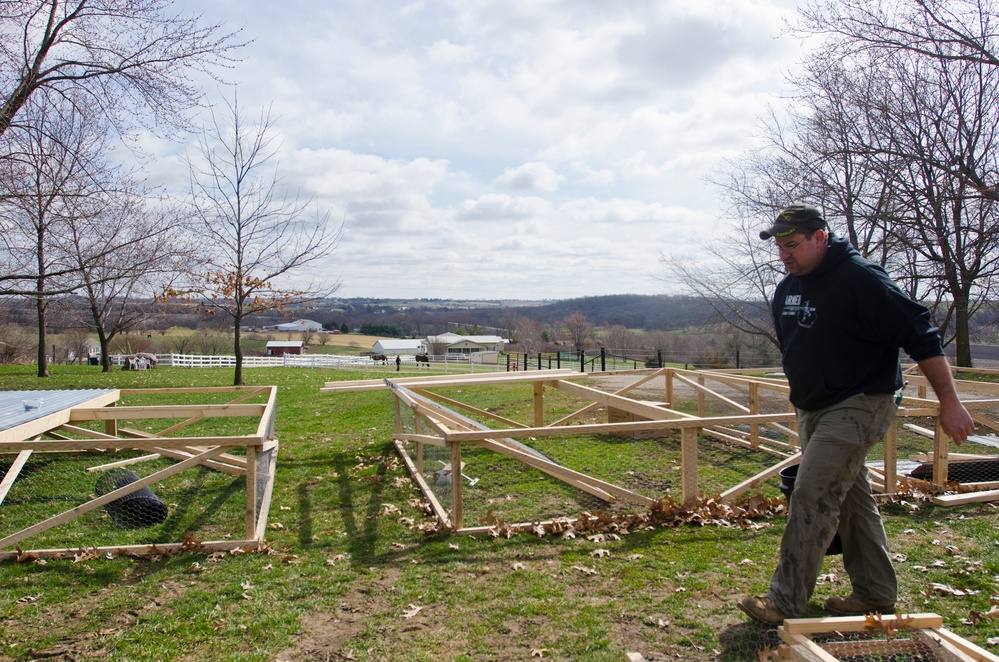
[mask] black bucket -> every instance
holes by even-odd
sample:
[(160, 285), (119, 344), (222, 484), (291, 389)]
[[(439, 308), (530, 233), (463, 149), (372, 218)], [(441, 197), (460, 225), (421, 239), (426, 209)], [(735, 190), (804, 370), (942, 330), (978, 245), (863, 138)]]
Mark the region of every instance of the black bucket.
[[(781, 481), (779, 487), (790, 507), (791, 497), (795, 483), (799, 465), (795, 464), (784, 468), (779, 473)], [(826, 550), (825, 555), (837, 555), (842, 553), (842, 543), (839, 533), (837, 532)]]
[[(135, 491), (104, 505), (106, 510), (116, 525), (123, 528), (142, 528), (163, 522), (167, 516), (167, 506), (148, 486)], [(135, 482), (140, 479), (134, 472), (115, 468), (99, 478), (95, 487), (96, 495), (101, 496)]]

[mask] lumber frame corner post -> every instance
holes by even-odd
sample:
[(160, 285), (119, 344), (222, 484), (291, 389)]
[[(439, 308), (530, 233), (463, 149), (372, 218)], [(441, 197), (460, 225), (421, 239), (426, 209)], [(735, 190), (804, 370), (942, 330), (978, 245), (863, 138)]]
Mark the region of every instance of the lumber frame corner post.
[(448, 441), (451, 452), (451, 486), (452, 498), (450, 518), (452, 527), (457, 530), (463, 527), (462, 479), (461, 449), (460, 441)]
[[(424, 470), (423, 461), (423, 442), (416, 442), (414, 451), (416, 456), (415, 464), (417, 472), (422, 474)], [(415, 434), (422, 434), (423, 430), (423, 419), (421, 413), (414, 408), (413, 412), (415, 417)]]
[(674, 408), (673, 395), (673, 382), (674, 368), (671, 367), (666, 369), (664, 374), (665, 384), (665, 406), (668, 408)]
[(698, 437), (701, 432), (701, 428), (684, 426), (681, 431), (681, 474), (682, 496), (683, 502), (686, 503), (698, 497), (698, 474), (697, 453)]
[(395, 420), (395, 432), (398, 434), (402, 433), (403, 429), (402, 423), (401, 408), (401, 402), (399, 397), (393, 392)]
[[(754, 416), (759, 414), (759, 383), (754, 381), (749, 384), (749, 402), (750, 414)], [(752, 448), (758, 448), (760, 444), (759, 424), (754, 422), (750, 426), (750, 440)]]
[(535, 427), (544, 427), (544, 382), (540, 381), (533, 382), (533, 401), (534, 423)]
[[(110, 418), (105, 421), (105, 433), (110, 436), (118, 437), (118, 422), (116, 418)], [(107, 406), (112, 407), (117, 406), (117, 401), (108, 404)]]
[(948, 468), (949, 440), (943, 431), (938, 410), (935, 417), (934, 436), (934, 440), (933, 444), (934, 448), (932, 480), (934, 486), (944, 490), (947, 482)]
[[(704, 418), (706, 409), (705, 410), (706, 401), (704, 388), (701, 388), (697, 391), (698, 415), (699, 417)], [(704, 387), (705, 383), (705, 378), (702, 373), (698, 373), (697, 382), (701, 387)]]
[(897, 427), (898, 423), (897, 418), (894, 418), (883, 441), (884, 451), (884, 492), (887, 494), (895, 494), (897, 486)]
[(263, 446), (247, 444), (246, 449), (246, 469), (245, 474), (246, 488), (246, 504), (245, 523), (246, 533), (244, 537), (249, 540), (255, 537), (257, 526), (257, 454)]

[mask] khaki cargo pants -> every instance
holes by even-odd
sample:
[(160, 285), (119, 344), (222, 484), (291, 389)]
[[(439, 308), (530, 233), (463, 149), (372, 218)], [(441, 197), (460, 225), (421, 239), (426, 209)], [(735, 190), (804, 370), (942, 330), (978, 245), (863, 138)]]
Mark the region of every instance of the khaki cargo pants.
[(804, 614), (821, 570), (826, 549), (838, 530), (843, 544), (843, 561), (855, 594), (874, 604), (894, 604), (897, 596), (897, 579), (891, 563), (886, 535), (877, 505), (873, 497), (865, 463), (867, 453), (887, 432), (898, 409), (891, 394), (860, 394), (821, 410), (797, 410), (799, 436), (803, 454), (793, 489), (787, 525), (781, 542), (779, 563), (772, 577), (768, 595), (786, 616), (799, 617)]

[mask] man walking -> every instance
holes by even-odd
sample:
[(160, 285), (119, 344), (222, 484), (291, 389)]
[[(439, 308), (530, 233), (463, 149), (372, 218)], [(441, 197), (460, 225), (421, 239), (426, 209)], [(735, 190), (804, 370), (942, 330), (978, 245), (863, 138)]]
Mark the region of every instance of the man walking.
[(802, 454), (778, 562), (766, 595), (745, 597), (738, 606), (754, 620), (773, 625), (804, 614), (822, 566), (825, 551), (838, 529), (843, 547), (843, 561), (852, 585), (851, 595), (828, 598), (824, 608), (837, 615), (895, 612), (897, 583), (880, 514), (872, 494), (865, 464), (866, 453), (887, 433), (897, 409), (895, 396), (903, 387), (899, 355), (900, 348), (916, 361), (938, 398), (942, 430), (958, 444), (974, 430), (974, 422), (960, 400), (937, 331), (926, 308), (910, 299), (880, 267), (862, 258), (847, 240), (831, 234), (818, 208), (798, 203), (780, 212), (772, 226), (759, 234), (764, 241), (773, 238), (788, 275), (778, 284), (771, 309), (782, 354), (782, 365), (790, 386), (790, 399), (796, 408)]

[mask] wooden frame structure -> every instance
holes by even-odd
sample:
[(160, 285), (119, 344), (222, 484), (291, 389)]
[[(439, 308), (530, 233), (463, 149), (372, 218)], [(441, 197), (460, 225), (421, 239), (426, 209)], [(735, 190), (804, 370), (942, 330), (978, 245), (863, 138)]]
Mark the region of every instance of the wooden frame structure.
[[(865, 658), (882, 659), (893, 656), (912, 656), (920, 659), (947, 662), (999, 662), (999, 657), (964, 639), (944, 627), (942, 617), (931, 612), (903, 615), (878, 615), (801, 619), (786, 619), (778, 629), (782, 644), (778, 647), (776, 660), (812, 662), (835, 662), (844, 658), (853, 660)], [(849, 638), (849, 634), (867, 632), (872, 636), (861, 638)], [(817, 635), (830, 635), (822, 641), (816, 641)]]
[[(321, 392), (329, 393), (390, 389), (395, 398), (396, 422), (395, 444), (444, 528), (461, 533), (480, 533), (489, 527), (464, 527), (461, 480), (450, 481), (450, 509), (444, 508), (427, 482), (422, 461), (424, 444), (448, 450), (451, 467), (462, 467), (462, 444), (480, 447), (520, 461), (609, 503), (621, 498), (644, 508), (655, 502), (652, 498), (563, 466), (537, 454), (519, 440), (575, 434), (596, 434), (664, 437), (676, 429), (680, 434), (682, 500), (686, 503), (698, 497), (697, 439), (704, 435), (738, 448), (745, 448), (775, 456), (775, 464), (719, 494), (722, 501), (734, 499), (777, 475), (783, 468), (800, 462), (793, 408), (787, 400), (789, 389), (783, 377), (750, 376), (739, 371), (687, 370), (664, 368), (602, 373), (582, 373), (564, 369), (473, 375), (451, 375), (337, 382), (327, 382)], [(429, 390), (444, 386), (526, 383), (533, 387), (533, 420), (525, 425)], [(944, 495), (949, 460), (980, 456), (950, 454), (949, 442), (938, 425), (927, 433), (934, 438), (933, 451), (925, 457), (933, 462), (933, 480), (921, 482), (940, 505), (999, 499), (999, 483), (972, 484), (965, 493)], [(963, 399), (978, 423), (999, 431), (999, 421), (987, 416), (984, 410), (999, 405), (999, 384), (960, 380), (957, 385), (963, 394), (972, 393), (979, 399)], [(884, 441), (884, 468), (870, 470), (874, 489), (888, 494), (898, 491), (896, 422)], [(918, 396), (903, 398), (898, 417), (938, 416), (938, 401), (926, 398), (926, 378), (908, 373), (910, 388), (918, 390)], [(557, 389), (590, 402), (556, 421), (545, 423), (544, 389)], [(611, 375), (632, 375), (636, 381), (612, 393), (579, 383), (580, 379), (599, 379)], [(697, 414), (677, 410), (676, 394), (681, 386), (695, 394)], [(662, 387), (662, 402), (631, 398), (630, 391), (649, 384)], [(608, 423), (574, 423), (575, 419), (598, 408), (607, 409)], [(402, 411), (411, 411), (415, 418), (415, 430), (403, 430)], [(457, 412), (457, 408), (501, 426), (492, 429)], [(783, 434), (787, 441), (776, 440), (760, 433), (763, 426)], [(726, 392), (709, 384), (727, 386)], [(708, 409), (725, 413), (708, 415)], [(725, 395), (733, 390), (740, 396)]]
[[(257, 548), (263, 541), (273, 488), (278, 442), (274, 435), (277, 387), (272, 386), (257, 387), (219, 387), (110, 390), (104, 395), (0, 431), (0, 454), (17, 454), (0, 485), (0, 507), (32, 453), (55, 453), (121, 450), (138, 450), (149, 454), (91, 468), (87, 471), (100, 471), (160, 458), (178, 460), (175, 464), (18, 531), (10, 532), (0, 539), (0, 560), (70, 556), (80, 548), (23, 550), (20, 546), (32, 536), (64, 524), (82, 515), (190, 468), (199, 466), (245, 478), (245, 509), (242, 539), (211, 541), (164, 543), (84, 548), (88, 552), (106, 554), (153, 555), (184, 551), (207, 552)], [(174, 436), (187, 427), (205, 419), (219, 417), (257, 419), (255, 433), (233, 436)], [(116, 406), (122, 396), (180, 396), (232, 394), (233, 400), (220, 404)], [(154, 433), (119, 426), (119, 421), (158, 419), (165, 421), (166, 427)], [(78, 424), (104, 420), (104, 433)], [(233, 454), (236, 449), (245, 449), (245, 455)], [(264, 397), (264, 403), (247, 403)]]
[[(837, 662), (842, 659), (857, 660), (868, 658), (875, 660), (900, 658), (944, 662), (999, 662), (999, 657), (972, 643), (943, 627), (943, 617), (933, 613), (886, 615), (873, 614), (865, 616), (787, 619), (777, 628), (781, 642), (775, 650), (765, 649), (757, 652), (757, 659), (778, 662)], [(625, 655), (627, 662), (646, 662), (642, 653), (628, 651)]]

